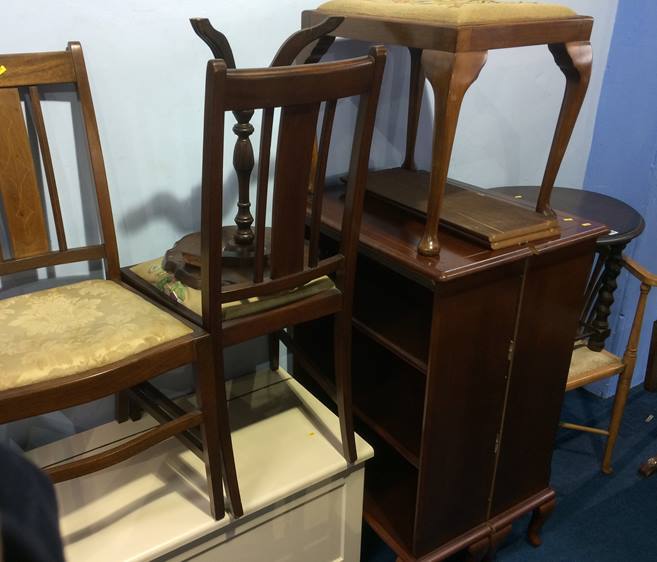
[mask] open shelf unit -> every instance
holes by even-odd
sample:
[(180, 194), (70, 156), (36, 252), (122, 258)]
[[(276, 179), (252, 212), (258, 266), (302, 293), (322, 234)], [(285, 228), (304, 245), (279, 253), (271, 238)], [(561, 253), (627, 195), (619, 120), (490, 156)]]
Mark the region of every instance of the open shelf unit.
[[(416, 245), (425, 225), (403, 210), (375, 198), (366, 198), (360, 241), (354, 296), (352, 347), (352, 391), (356, 430), (374, 446), (375, 456), (366, 469), (364, 517), (403, 561), (440, 561), (464, 549), (494, 549), (492, 537), (507, 531), (511, 521), (551, 501), (555, 494), (549, 487), (550, 458), (572, 347), (572, 336), (554, 326), (575, 325), (598, 230), (580, 231), (578, 226), (564, 223), (562, 238), (529, 248), (516, 248), (491, 252), (443, 232), (439, 259), (428, 259), (416, 254)], [(296, 347), (318, 368), (322, 388), (333, 389), (333, 321), (330, 317), (293, 328)], [(337, 254), (343, 204), (339, 191), (330, 188), (325, 195), (322, 217), (321, 257)], [(294, 375), (306, 385), (311, 378), (295, 360)]]
[[(354, 412), (374, 433), (416, 469), (419, 462), (420, 439), (421, 435), (425, 377), (386, 349), (358, 332), (354, 332), (352, 344), (354, 361), (352, 368), (352, 385)], [(333, 359), (330, 352), (333, 347), (324, 345), (332, 339), (332, 320), (329, 318), (302, 325), (295, 330), (295, 339), (303, 343), (304, 351), (319, 365), (329, 384), (334, 386), (333, 373)], [(400, 410), (397, 406), (399, 399), (408, 405), (408, 410)]]

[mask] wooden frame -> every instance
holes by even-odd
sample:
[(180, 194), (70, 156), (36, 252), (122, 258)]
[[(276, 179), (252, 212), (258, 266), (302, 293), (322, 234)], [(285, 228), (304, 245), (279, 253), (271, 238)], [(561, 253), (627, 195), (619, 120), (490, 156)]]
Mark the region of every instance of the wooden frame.
[[(331, 35), (361, 40), (405, 45), (410, 49), (411, 69), (406, 148), (402, 170), (415, 171), (414, 155), (424, 81), (428, 79), (434, 92), (436, 102), (433, 135), (432, 164), (428, 187), (412, 193), (402, 189), (397, 198), (402, 205), (415, 208), (414, 201), (421, 199), (421, 210), (426, 213), (426, 226), (417, 251), (424, 256), (439, 256), (438, 226), (443, 205), (448, 169), (462, 101), (469, 87), (477, 78), (486, 61), (488, 50), (542, 44), (547, 44), (556, 62), (566, 77), (566, 88), (535, 211), (547, 220), (541, 229), (549, 231), (557, 225), (549, 202), (556, 175), (561, 164), (590, 80), (592, 57), (590, 38), (593, 19), (585, 16), (575, 16), (561, 19), (473, 25), (451, 25), (392, 18), (384, 19), (368, 16), (348, 16)], [(302, 28), (309, 27), (330, 15), (339, 16), (343, 14), (308, 9), (302, 13)], [(379, 186), (372, 181), (368, 188), (376, 191)], [(484, 230), (479, 234), (484, 238), (488, 236)], [(479, 197), (472, 197), (474, 207)]]
[(615, 393), (611, 418), (609, 426), (605, 429), (566, 422), (561, 422), (560, 427), (567, 429), (572, 429), (607, 436), (607, 440), (602, 463), (602, 471), (606, 474), (613, 473), (612, 462), (613, 452), (618, 435), (636, 364), (637, 354), (648, 295), (652, 287), (657, 287), (657, 276), (649, 272), (638, 263), (627, 256), (623, 256), (622, 265), (634, 277), (641, 282), (640, 292), (628, 341), (622, 359), (616, 357), (604, 350), (597, 352), (607, 354), (612, 362), (610, 365), (593, 370), (576, 379), (569, 377), (566, 387), (566, 392), (593, 382), (619, 374)]
[[(202, 312), (201, 317), (187, 310), (184, 315), (209, 331), (219, 361), (224, 347), (324, 316), (334, 316), (335, 368), (338, 385), (336, 396), (340, 418), (343, 454), (352, 463), (356, 458), (351, 407), (350, 354), (353, 289), (358, 237), (373, 128), (385, 58), (385, 49), (375, 46), (366, 57), (331, 63), (238, 70), (229, 68), (224, 60), (208, 61), (206, 79), (201, 236)], [(238, 285), (222, 287), (222, 280), (228, 265), (222, 262), (222, 239), (224, 115), (228, 112), (263, 110), (254, 233), (254, 263), (251, 281)], [(354, 135), (346, 199), (347, 207), (342, 225), (343, 242), (336, 256), (320, 259), (317, 244), (323, 196), (323, 187), (334, 113), (338, 99), (355, 95), (361, 97)], [(337, 291), (328, 291), (261, 313), (226, 321), (222, 319), (221, 304), (239, 299), (264, 296), (291, 290), (327, 274), (334, 276)], [(264, 239), (274, 110), (278, 106), (281, 110), (272, 195), (271, 253), (266, 261)], [(126, 268), (122, 272), (125, 280), (167, 306), (181, 309)], [(306, 44), (309, 34), (291, 36), (292, 47), (283, 46), (277, 56), (289, 63)], [(310, 242), (305, 239), (309, 181), (312, 174), (314, 187), (310, 205), (314, 210), (309, 228)], [(322, 128), (315, 159), (314, 148), (321, 103), (324, 107)], [(271, 338), (271, 368), (277, 368), (277, 339)]]
[[(107, 279), (131, 291), (137, 292), (121, 282), (115, 231), (102, 152), (89, 83), (81, 46), (71, 41), (64, 52), (0, 55), (0, 62), (7, 70), (0, 78), (0, 116), (4, 124), (0, 137), (0, 188), (6, 220), (4, 226), (12, 247), (0, 249), (0, 275), (78, 261), (103, 260)], [(77, 374), (18, 387), (0, 392), (0, 424), (88, 402), (115, 393), (122, 393), (117, 399), (117, 421), (126, 421), (130, 413), (124, 397), (131, 387), (143, 387), (148, 380), (171, 369), (190, 363), (197, 367), (200, 381), (198, 391), (199, 409), (163, 419), (162, 424), (136, 438), (103, 452), (78, 460), (49, 467), (46, 471), (55, 482), (75, 478), (120, 462), (169, 437), (177, 436), (182, 438), (193, 429), (201, 429), (202, 450), (195, 450), (205, 460), (212, 516), (219, 520), (225, 513), (222, 478), (225, 482), (233, 514), (239, 516), (242, 510), (237, 484), (226, 405), (225, 389), (219, 377), (209, 334), (200, 327), (168, 311), (171, 315), (191, 328), (190, 334), (107, 365)], [(47, 135), (39, 98), (39, 84), (74, 84), (78, 94), (88, 147), (99, 214), (102, 239), (100, 244), (72, 249), (68, 248)], [(51, 248), (33, 157), (20, 103), (19, 88), (25, 89), (31, 118), (37, 135), (55, 225), (57, 248)]]

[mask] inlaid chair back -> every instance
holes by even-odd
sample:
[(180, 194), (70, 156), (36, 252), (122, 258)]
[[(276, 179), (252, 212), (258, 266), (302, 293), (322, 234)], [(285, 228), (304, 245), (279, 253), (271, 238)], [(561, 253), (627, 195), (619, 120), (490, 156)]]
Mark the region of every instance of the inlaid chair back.
[[(104, 260), (106, 273), (110, 279), (119, 280), (119, 268), (117, 246), (104, 164), (91, 94), (81, 46), (76, 42), (69, 42), (66, 51), (22, 54), (0, 55), (0, 193), (3, 209), (2, 226), (11, 247), (0, 248), (0, 276), (36, 268), (90, 260)], [(99, 211), (102, 240), (100, 244), (73, 248), (69, 248), (66, 237), (48, 136), (42, 111), (40, 85), (73, 84), (78, 94)], [(46, 199), (50, 204), (54, 223), (56, 240), (51, 240), (45, 204)], [(36, 134), (36, 138), (31, 140), (27, 124)], [(40, 181), (41, 164), (45, 175), (44, 183)], [(35, 158), (32, 146), (38, 147), (39, 157)]]
[[(385, 49), (374, 46), (368, 56), (342, 61), (299, 66), (240, 70), (228, 69), (223, 59), (210, 61), (207, 68), (202, 193), (202, 233), (203, 319), (206, 328), (216, 328), (221, 321), (220, 303), (267, 295), (293, 289), (324, 275), (336, 272), (336, 285), (346, 297), (352, 293), (357, 244), (370, 149), (381, 78), (385, 62)], [(256, 252), (252, 282), (221, 288), (221, 266), (224, 123), (224, 113), (246, 109), (262, 110), (262, 119), (255, 220)], [(337, 100), (360, 95), (351, 156), (340, 250), (336, 256), (320, 260), (318, 254), (319, 231), (326, 167)], [(267, 261), (265, 257), (265, 231), (274, 109), (281, 108), (271, 198), (271, 250)], [(313, 149), (321, 113), (322, 119), (316, 166), (313, 166)], [(311, 170), (315, 170), (314, 192), (309, 204), (308, 191)], [(306, 241), (306, 220), (310, 204), (310, 243)]]

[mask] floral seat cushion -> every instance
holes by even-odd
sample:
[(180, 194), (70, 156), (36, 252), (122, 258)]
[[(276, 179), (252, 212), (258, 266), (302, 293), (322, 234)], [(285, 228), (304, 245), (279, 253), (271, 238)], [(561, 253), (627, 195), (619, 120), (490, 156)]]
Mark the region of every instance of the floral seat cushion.
[(390, 18), (423, 21), (453, 25), (499, 24), (515, 22), (574, 17), (577, 13), (565, 6), (548, 3), (502, 1), (494, 0), (329, 0), (318, 7), (319, 11), (337, 15), (374, 16), (381, 19)]
[(112, 281), (91, 280), (0, 300), (0, 391), (79, 373), (115, 362), (190, 333), (191, 328), (131, 291)]
[[(228, 320), (266, 311), (306, 298), (324, 291), (339, 292), (332, 280), (328, 276), (323, 276), (291, 291), (268, 296), (251, 298), (222, 304), (222, 319)], [(202, 311), (201, 291), (187, 286), (162, 267), (162, 259), (158, 258), (132, 266), (130, 270), (163, 293), (172, 300), (201, 315)]]

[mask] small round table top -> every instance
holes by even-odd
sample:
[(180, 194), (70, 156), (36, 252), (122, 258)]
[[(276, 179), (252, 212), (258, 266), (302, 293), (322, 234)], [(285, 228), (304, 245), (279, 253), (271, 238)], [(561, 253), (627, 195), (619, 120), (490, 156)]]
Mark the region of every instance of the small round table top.
[[(595, 192), (572, 188), (556, 187), (552, 191), (550, 203), (554, 209), (603, 224), (610, 228), (610, 233), (602, 236), (598, 239), (598, 245), (607, 245), (626, 244), (641, 234), (645, 226), (644, 218), (631, 206), (615, 198)], [(535, 204), (539, 191), (539, 186), (506, 186), (491, 188), (493, 192), (529, 202)]]

